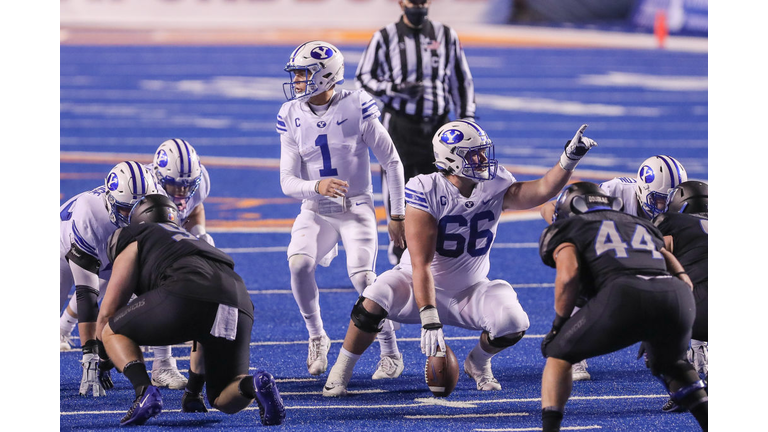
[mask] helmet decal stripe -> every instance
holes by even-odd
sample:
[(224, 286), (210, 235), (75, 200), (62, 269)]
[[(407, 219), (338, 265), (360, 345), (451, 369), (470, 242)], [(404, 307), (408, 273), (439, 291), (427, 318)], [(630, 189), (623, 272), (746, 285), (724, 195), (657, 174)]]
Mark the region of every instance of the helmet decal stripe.
[(677, 187), (677, 184), (681, 183), (681, 176), (680, 169), (677, 163), (675, 163), (674, 159), (668, 156), (664, 155), (659, 155), (660, 159), (664, 162), (668, 169), (670, 174), (671, 184), (671, 188)]
[(186, 141), (184, 140), (179, 140), (184, 144), (185, 152), (186, 150), (187, 161), (186, 166), (187, 164), (187, 169), (185, 175), (190, 177), (192, 173), (192, 169), (191, 165), (192, 163), (190, 151), (190, 147)]
[(179, 167), (180, 173), (181, 178), (185, 175), (184, 170), (185, 165), (184, 152), (181, 147), (181, 145), (177, 139), (173, 139), (173, 141), (176, 145), (180, 160)]
[[(136, 172), (134, 167), (131, 162), (127, 162), (126, 164), (129, 168), (132, 182), (132, 190), (135, 197), (135, 192), (136, 192), (138, 188)], [(138, 171), (141, 172), (141, 170)]]

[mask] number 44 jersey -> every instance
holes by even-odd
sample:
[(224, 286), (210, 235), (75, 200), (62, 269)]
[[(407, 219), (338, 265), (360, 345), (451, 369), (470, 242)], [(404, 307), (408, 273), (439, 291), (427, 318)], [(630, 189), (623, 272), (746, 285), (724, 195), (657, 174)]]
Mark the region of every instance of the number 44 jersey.
[[(501, 214), (504, 196), (507, 190), (515, 181), (515, 177), (500, 165), (494, 180), (479, 181), (469, 197), (464, 197), (455, 186), (441, 173), (421, 174), (409, 180), (405, 189), (406, 202), (408, 206), (430, 213), (437, 222), (438, 233), (435, 254), (431, 267), (435, 285), (439, 289), (450, 291), (459, 291), (486, 279), (490, 268), (489, 253), (494, 240)], [(410, 270), (412, 263), (407, 249), (402, 256), (400, 266)]]

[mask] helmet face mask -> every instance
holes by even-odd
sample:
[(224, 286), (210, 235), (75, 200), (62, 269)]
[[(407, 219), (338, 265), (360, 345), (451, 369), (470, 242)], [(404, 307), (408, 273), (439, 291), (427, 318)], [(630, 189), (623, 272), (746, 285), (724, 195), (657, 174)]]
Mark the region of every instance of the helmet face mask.
[(664, 155), (656, 155), (645, 160), (638, 170), (636, 196), (643, 211), (649, 218), (653, 217), (664, 212), (669, 192), (674, 188), (687, 180), (687, 173), (681, 163), (672, 157)]
[(495, 158), (495, 150), (491, 138), (476, 123), (464, 120), (456, 120), (446, 124), (439, 129), (433, 138), (433, 149), (435, 157), (435, 164), (439, 170), (455, 175), (479, 181), (491, 180), (495, 178), (498, 168), (498, 162)]
[(180, 209), (184, 209), (187, 203), (198, 189), (202, 178), (202, 167), (198, 156), (194, 148), (186, 141), (182, 139), (171, 139), (162, 143), (155, 153), (153, 165), (157, 182), (173, 200)]
[(288, 101), (294, 100), (305, 101), (316, 95), (329, 90), (335, 85), (344, 83), (344, 58), (340, 51), (332, 44), (321, 41), (311, 41), (301, 45), (294, 50), (284, 70), (289, 73), (290, 81), (283, 84), (284, 95)]
[(117, 226), (127, 226), (129, 213), (134, 204), (146, 195), (158, 193), (151, 171), (135, 161), (125, 161), (115, 166), (105, 178), (106, 198), (110, 221)]

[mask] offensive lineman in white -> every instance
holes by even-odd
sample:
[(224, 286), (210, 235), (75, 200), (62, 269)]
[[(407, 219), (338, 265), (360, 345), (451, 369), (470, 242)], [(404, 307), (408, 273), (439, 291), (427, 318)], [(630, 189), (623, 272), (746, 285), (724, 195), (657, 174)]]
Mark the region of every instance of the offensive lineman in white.
[(107, 254), (107, 245), (109, 237), (118, 227), (127, 225), (127, 217), (133, 205), (147, 194), (158, 193), (151, 171), (130, 160), (116, 165), (105, 178), (105, 185), (79, 194), (65, 202), (60, 208), (60, 309), (66, 304), (69, 292), (73, 285), (77, 288), (70, 304), (80, 309), (77, 318), (73, 318), (77, 312), (62, 314), (77, 323), (82, 343), (83, 356), (82, 360), (83, 372), (79, 393), (85, 395), (92, 391), (94, 396), (104, 396), (112, 384), (108, 370), (99, 371), (99, 348), (95, 336), (99, 293), (106, 285), (111, 273), (111, 266)]
[(382, 274), (364, 292), (354, 307), (344, 344), (323, 388), (323, 396), (344, 396), (356, 362), (373, 340), (382, 320), (387, 318), (397, 322), (422, 324), (421, 351), (428, 356), (436, 355), (438, 345), (445, 352), (442, 323), (482, 331), (477, 344), (464, 361), (464, 371), (475, 380), (478, 391), (500, 390), (501, 386), (492, 374), (491, 357), (519, 341), (529, 326), (529, 319), (519, 302), (512, 286), (506, 280), (488, 280), (490, 251), (502, 211), (528, 209), (544, 203), (563, 188), (579, 160), (596, 142), (581, 135), (586, 126), (582, 126), (566, 147), (559, 162), (538, 180), (519, 182), (495, 160), (493, 144), (487, 134), (473, 121), (457, 120), (443, 125), (432, 138), (438, 173), (414, 176), (406, 186), (406, 238), (408, 246), (398, 266)]
[[(628, 214), (649, 220), (664, 212), (668, 193), (681, 183), (687, 181), (687, 172), (681, 163), (674, 158), (664, 155), (656, 155), (647, 159), (639, 166), (637, 178), (625, 177), (617, 177), (599, 184), (600, 188), (609, 196), (621, 198), (624, 204), (622, 211)], [(572, 381), (590, 380), (592, 376), (588, 373), (586, 359), (572, 365)], [(552, 222), (556, 200), (543, 205), (540, 211), (541, 215), (548, 223)], [(706, 363), (707, 342), (693, 340), (694, 350), (700, 353)], [(575, 314), (579, 309), (580, 302), (571, 314)]]
[[(387, 180), (392, 202), (388, 228), (391, 241), (402, 247), (404, 243), (404, 181), (402, 164), (388, 133), (378, 120), (379, 110), (374, 100), (363, 90), (351, 91), (334, 88), (343, 82), (344, 60), (339, 50), (328, 42), (312, 41), (301, 45), (294, 50), (285, 68), (292, 80), (282, 86), (287, 99), (279, 111), (276, 128), (281, 137), (280, 183), (284, 194), (303, 200), (300, 213), (295, 220), (287, 253), (291, 275), (291, 288), (309, 333), (308, 371), (312, 376), (326, 372), (330, 339), (324, 330), (319, 305), (318, 289), (314, 275), (317, 264), (328, 266), (337, 253), (338, 241), (342, 241), (347, 253), (347, 271), (355, 289), (360, 293), (375, 280), (375, 262), (378, 250), (377, 225), (373, 203), (369, 148), (389, 175)], [(404, 363), (397, 347), (393, 324), (387, 320), (379, 336), (381, 359), (374, 374), (373, 379), (396, 378), (402, 373)]]

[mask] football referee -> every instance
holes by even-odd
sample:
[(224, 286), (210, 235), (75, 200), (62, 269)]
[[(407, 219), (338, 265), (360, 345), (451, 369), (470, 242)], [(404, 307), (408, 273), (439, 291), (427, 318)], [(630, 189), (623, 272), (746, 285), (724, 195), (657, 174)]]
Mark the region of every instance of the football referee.
[[(430, 0), (400, 0), (399, 4), (403, 13), (399, 21), (390, 24), (375, 33), (361, 58), (355, 77), (357, 86), (363, 88), (383, 103), (382, 122), (389, 132), (403, 164), (406, 183), (411, 178), (419, 174), (436, 172), (431, 140), (438, 128), (449, 120), (448, 115), (453, 102), (454, 117), (471, 119), (475, 117), (475, 104), (474, 85), (468, 64), (456, 32), (448, 26), (427, 19)], [(389, 244), (389, 260), (393, 265), (398, 263), (403, 250)], [(385, 178), (386, 173), (382, 171), (382, 185), (385, 207), (389, 215), (389, 201)]]

